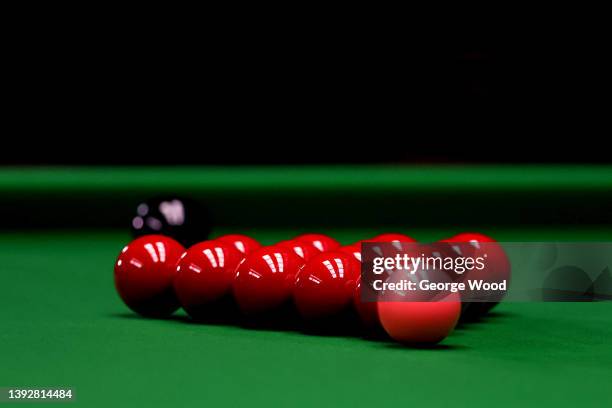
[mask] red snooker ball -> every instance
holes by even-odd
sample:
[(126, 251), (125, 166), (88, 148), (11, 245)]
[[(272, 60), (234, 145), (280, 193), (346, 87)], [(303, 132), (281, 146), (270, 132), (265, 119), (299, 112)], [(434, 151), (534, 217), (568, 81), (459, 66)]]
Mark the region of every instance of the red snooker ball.
[[(483, 279), (490, 282), (501, 282), (505, 280), (509, 283), (511, 278), (511, 264), (502, 246), (498, 244), (496, 240), (486, 235), (479, 233), (468, 232), (458, 234), (442, 242), (456, 243), (460, 245), (469, 245), (473, 257), (481, 257), (486, 255), (486, 267), (480, 271), (475, 271), (470, 274), (470, 279)], [(470, 315), (465, 317), (469, 319), (477, 318), (485, 314), (497, 304), (499, 299), (489, 299), (493, 301), (483, 302), (472, 302), (467, 310)]]
[(294, 302), (300, 314), (307, 319), (323, 318), (338, 314), (350, 305), (353, 295), (354, 289), (360, 273), (360, 264), (349, 254), (337, 251), (328, 251), (315, 256), (307, 262), (297, 275), (293, 295)]
[(258, 249), (262, 246), (261, 244), (254, 239), (245, 235), (239, 234), (226, 234), (215, 239), (233, 246), (245, 256)]
[(323, 234), (310, 233), (300, 235), (294, 238), (294, 240), (307, 243), (311, 245), (317, 249), (322, 252), (333, 250), (340, 247), (340, 243), (334, 239), (328, 236)]
[(366, 302), (362, 301), (361, 296), (361, 282), (359, 281), (356, 286), (354, 291), (353, 302), (354, 307), (361, 321), (366, 328), (371, 329), (375, 329), (381, 327), (377, 309), (377, 302), (374, 301), (370, 302)]
[[(361, 280), (359, 276), (355, 288), (353, 298), (353, 306), (363, 324), (366, 328), (372, 329), (379, 328), (380, 324), (377, 313), (376, 302), (363, 302), (361, 298)], [(344, 246), (337, 249), (340, 251), (348, 254), (354, 257), (358, 262), (362, 263), (361, 248), (360, 244), (353, 244), (351, 245)]]
[(494, 239), (484, 234), (480, 233), (468, 232), (464, 232), (466, 233), (461, 233), (454, 236), (449, 239), (456, 242), (498, 242)]
[(404, 234), (396, 233), (385, 233), (376, 236), (372, 238), (364, 240), (366, 242), (418, 242), (413, 238)]
[(220, 300), (231, 293), (231, 287), (234, 279), (237, 266), (243, 259), (242, 254), (231, 245), (217, 240), (209, 240), (197, 244), (189, 248), (181, 257), (176, 268), (177, 273), (174, 279), (174, 289), (182, 306), (189, 315), (196, 318), (203, 316), (206, 312), (209, 305)]
[(248, 255), (238, 268), (233, 285), (234, 297), (242, 313), (249, 315), (269, 311), (280, 306), (290, 300), (296, 275), (304, 264), (304, 260), (296, 255), (289, 249), (278, 246), (262, 247)]
[(346, 253), (352, 255), (358, 262), (362, 262), (361, 249), (361, 245), (359, 243), (348, 245), (338, 248), (338, 251)]
[[(376, 302), (363, 302), (361, 298), (361, 279), (358, 277), (353, 296), (353, 306), (364, 326), (369, 329), (379, 328), (380, 324), (377, 313)], [(351, 245), (344, 246), (337, 249), (340, 251), (348, 254), (354, 257), (358, 262), (362, 263), (361, 248), (360, 244), (353, 244)]]
[(179, 302), (175, 295), (172, 285), (176, 270), (176, 264), (185, 248), (173, 239), (160, 235), (146, 235), (136, 239), (123, 248), (115, 264), (114, 271), (115, 287), (121, 298), (128, 307), (139, 314), (147, 316), (166, 316), (172, 314), (179, 306)]
[(437, 301), (419, 302), (403, 301), (377, 302), (377, 310), (380, 321), (384, 329), (391, 338), (401, 343), (427, 345), (438, 343), (448, 336), (456, 325), (460, 315), (461, 306), (459, 293), (451, 293), (443, 300)]
[[(392, 339), (402, 343), (422, 345), (429, 345), (438, 343), (451, 333), (458, 321), (461, 311), (461, 298), (458, 291), (452, 291), (447, 285), (454, 282), (445, 270), (436, 268), (422, 266), (415, 270), (396, 270), (385, 279), (385, 283), (394, 285), (408, 281), (415, 283), (415, 289), (407, 290), (402, 287), (396, 289), (391, 287), (377, 293), (378, 297), (377, 306), (378, 317), (383, 328)], [(422, 246), (419, 251), (426, 257), (435, 256), (436, 246)], [(427, 289), (423, 288), (423, 283)]]
[(291, 250), (295, 254), (304, 260), (304, 262), (307, 261), (315, 255), (321, 252), (309, 243), (294, 240), (288, 240), (284, 241), (281, 241), (274, 245)]

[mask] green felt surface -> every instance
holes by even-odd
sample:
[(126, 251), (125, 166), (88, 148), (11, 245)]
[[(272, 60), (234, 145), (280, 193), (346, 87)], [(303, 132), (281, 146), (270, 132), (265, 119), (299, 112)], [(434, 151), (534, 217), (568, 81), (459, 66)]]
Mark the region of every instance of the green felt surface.
[(0, 190), (5, 192), (46, 190), (58, 193), (108, 190), (121, 191), (127, 190), (154, 191), (165, 189), (190, 192), (200, 190), (209, 192), (222, 191), (259, 192), (267, 189), (288, 191), (309, 189), (318, 191), (357, 190), (380, 191), (413, 189), (417, 191), (459, 190), (464, 189), (487, 190), (542, 190), (609, 190), (612, 186), (612, 166), (570, 165), (436, 165), (369, 165), (345, 165), (341, 166), (289, 166), (181, 167), (54, 167), (50, 168), (28, 167), (5, 168), (0, 171)]
[(192, 198), (209, 208), (214, 225), (233, 226), (243, 228), (296, 228), (311, 226), (316, 228), (370, 226), (391, 228), (395, 226), (441, 227), (460, 226), (464, 228), (525, 225), (612, 225), (612, 211), (601, 210), (612, 207), (612, 166), (502, 165), (466, 166), (373, 165), (369, 166), (187, 167), (113, 167), (50, 168), (20, 167), (0, 169), (0, 212), (13, 214), (0, 225), (0, 229), (45, 228), (121, 228), (128, 224), (138, 203), (147, 198), (158, 195), (180, 195)]
[[(612, 303), (501, 304), (487, 320), (459, 328), (436, 349), (409, 349), (387, 342), (350, 337), (317, 336), (289, 331), (252, 330), (239, 327), (192, 324), (181, 319), (153, 320), (139, 318), (128, 311), (113, 290), (112, 262), (129, 237), (123, 232), (58, 232), (0, 233), (0, 386), (70, 386), (76, 388), (76, 406), (335, 406), (509, 406), (609, 406), (612, 399), (609, 386), (612, 375)], [(545, 229), (523, 230), (517, 228), (492, 231), (500, 241), (547, 240), (606, 240), (611, 231), (606, 229)], [(346, 243), (380, 231), (361, 229), (325, 230)], [(251, 230), (252, 235), (267, 244), (294, 235), (288, 230)], [(408, 232), (421, 240), (434, 240), (449, 234), (447, 230), (421, 229)]]

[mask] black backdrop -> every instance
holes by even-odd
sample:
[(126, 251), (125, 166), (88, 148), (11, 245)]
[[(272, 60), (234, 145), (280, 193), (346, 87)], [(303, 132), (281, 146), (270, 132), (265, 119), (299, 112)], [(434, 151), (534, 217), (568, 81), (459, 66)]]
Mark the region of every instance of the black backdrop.
[(35, 164), (224, 164), (424, 162), (610, 162), (610, 154), (598, 138), (610, 134), (605, 111), (609, 49), (592, 38), (525, 39), (513, 42), (498, 42), (481, 36), (415, 46), (411, 43), (337, 44), (249, 43), (248, 38), (195, 49), (194, 43), (133, 43), (110, 49), (89, 44), (76, 55), (74, 45), (63, 47), (37, 39), (36, 48), (25, 50), (36, 57), (15, 67), (26, 80), (20, 82), (5, 116), (14, 122), (4, 128), (0, 160), (3, 165)]

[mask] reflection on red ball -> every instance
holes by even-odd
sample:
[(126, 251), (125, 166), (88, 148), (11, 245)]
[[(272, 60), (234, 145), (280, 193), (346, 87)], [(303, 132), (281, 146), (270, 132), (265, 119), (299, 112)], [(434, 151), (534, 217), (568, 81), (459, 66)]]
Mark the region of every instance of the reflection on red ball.
[(174, 240), (168, 237), (160, 235), (145, 235), (133, 241), (123, 248), (115, 264), (114, 275), (116, 288), (121, 298), (129, 308), (138, 313), (147, 316), (166, 316), (171, 314), (179, 307), (179, 303), (173, 291), (172, 284), (176, 271), (176, 264), (179, 258), (185, 251), (184, 247)]
[(359, 244), (353, 244), (349, 245), (340, 247), (336, 250), (352, 255), (357, 261), (362, 262), (361, 249), (361, 245)]
[(298, 256), (304, 260), (304, 262), (307, 261), (314, 256), (320, 253), (320, 251), (310, 244), (296, 240), (284, 240), (286, 241), (281, 241), (274, 245), (291, 250), (294, 254)]
[(349, 306), (352, 300), (356, 283), (360, 273), (360, 264), (350, 255), (342, 252), (330, 251), (319, 254), (308, 261), (297, 275), (293, 296), (296, 307), (302, 316), (308, 319), (328, 317), (337, 314)]
[(283, 304), (291, 298), (293, 286), (297, 272), (302, 268), (304, 261), (288, 249), (277, 246), (261, 248), (248, 255), (238, 268), (233, 285), (234, 296), (242, 312), (246, 314), (254, 314), (271, 310)]
[(340, 243), (334, 239), (328, 236), (323, 234), (310, 233), (308, 234), (303, 234), (296, 237), (293, 239), (295, 240), (307, 243), (311, 245), (321, 252), (324, 252), (336, 249), (336, 248), (340, 247)]
[(174, 281), (174, 289), (184, 310), (193, 317), (198, 317), (206, 310), (206, 306), (220, 299), (229, 294), (237, 266), (243, 259), (242, 254), (232, 246), (217, 240), (209, 240), (197, 244), (189, 248), (180, 259), (176, 268), (177, 272)]
[(262, 246), (261, 244), (254, 239), (245, 235), (239, 234), (226, 234), (215, 239), (231, 245), (234, 247), (245, 256), (256, 250)]

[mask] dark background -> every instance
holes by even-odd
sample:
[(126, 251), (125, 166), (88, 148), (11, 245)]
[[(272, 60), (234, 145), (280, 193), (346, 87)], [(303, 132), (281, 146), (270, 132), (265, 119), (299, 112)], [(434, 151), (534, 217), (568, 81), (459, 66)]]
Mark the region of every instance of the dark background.
[(600, 138), (609, 136), (609, 126), (605, 118), (610, 51), (597, 36), (554, 35), (501, 41), (483, 33), (467, 37), (446, 36), (441, 42), (344, 40), (319, 39), (285, 40), (278, 33), (267, 39), (245, 36), (201, 43), (178, 38), (94, 38), (81, 41), (71, 32), (62, 39), (38, 36), (16, 52), (24, 58), (15, 58), (12, 65), (19, 76), (6, 115), (11, 124), (6, 126), (0, 156), (2, 165), (207, 164), (410, 163), (477, 163), (516, 162), (607, 163), (612, 157)]
[[(140, 27), (131, 20), (125, 22), (131, 33), (105, 23), (88, 31), (85, 19), (78, 28), (53, 23), (52, 30), (35, 30), (24, 26), (9, 38), (6, 59), (4, 125), (0, 140), (0, 166), (38, 165), (229, 165), (389, 163), (396, 164), (513, 163), (609, 163), (609, 96), (610, 48), (605, 35), (576, 26), (542, 27), (542, 33), (530, 36), (517, 21), (508, 40), (492, 34), (496, 31), (480, 27), (469, 36), (450, 29), (431, 39), (434, 28), (418, 37), (398, 31), (354, 30), (321, 36), (316, 26), (301, 30), (256, 28), (239, 31), (230, 25), (223, 30), (199, 30), (202, 24), (167, 27), (155, 20), (153, 29)], [(583, 192), (563, 191), (555, 196), (544, 190), (539, 195), (529, 192), (518, 206), (504, 194), (463, 194), (452, 199), (454, 212), (447, 208), (447, 191), (441, 200), (417, 201), (406, 191), (403, 200), (383, 200), (380, 205), (397, 209), (367, 216), (371, 225), (430, 225), (446, 223), (457, 227), (458, 220), (473, 227), (479, 223), (608, 223), (611, 212), (598, 210), (609, 201), (608, 195), (585, 197)], [(120, 196), (101, 190), (75, 196), (72, 191), (51, 197), (43, 185), (38, 193), (5, 194), (0, 210), (12, 216), (4, 220), (2, 228), (40, 228), (125, 227), (137, 203), (152, 192), (131, 190)], [(261, 223), (287, 226), (306, 222), (292, 214), (281, 218), (267, 196), (255, 197)], [(223, 197), (217, 199), (216, 218), (244, 228), (245, 221), (231, 215), (235, 209)], [(338, 225), (354, 223), (340, 198), (332, 220)], [(302, 200), (304, 206), (319, 204), (317, 195)], [(377, 205), (370, 199), (353, 201), (371, 208)], [(491, 210), (489, 219), (478, 208), (485, 203)], [(432, 217), (423, 216), (423, 208), (429, 208)], [(244, 200), (235, 200), (233, 205), (244, 206)]]

